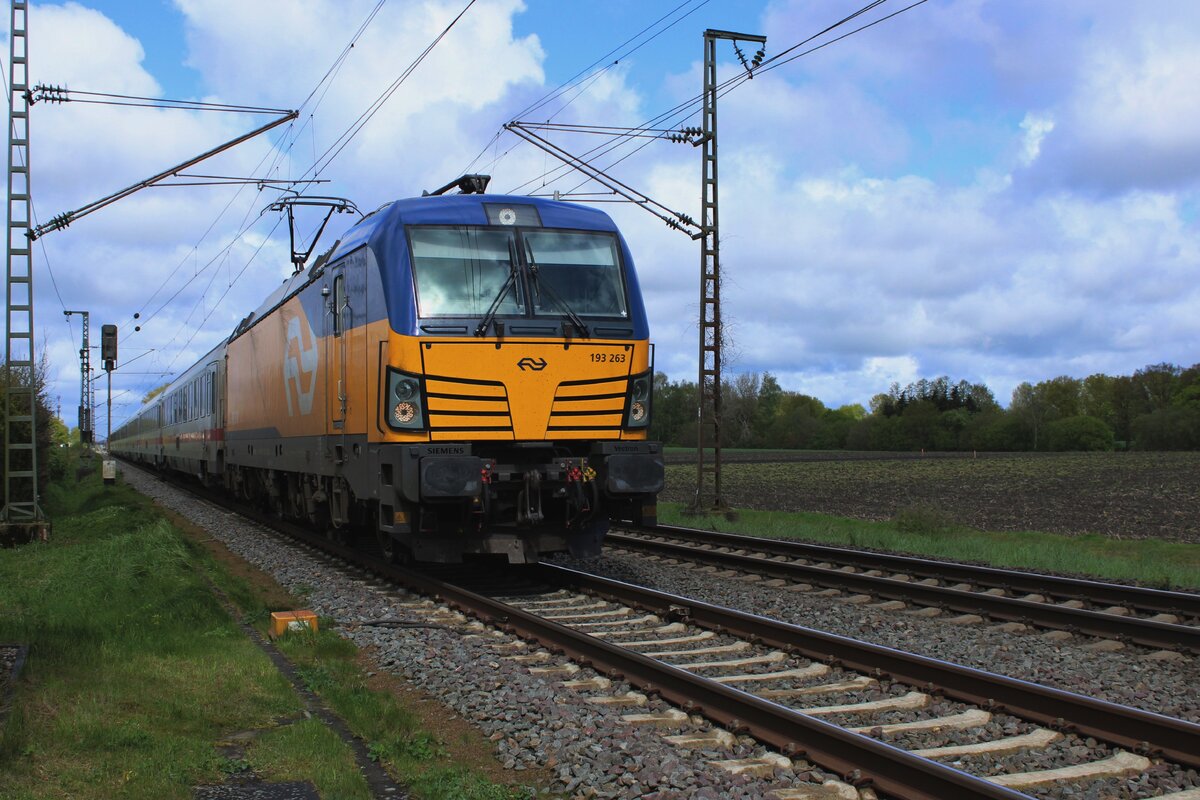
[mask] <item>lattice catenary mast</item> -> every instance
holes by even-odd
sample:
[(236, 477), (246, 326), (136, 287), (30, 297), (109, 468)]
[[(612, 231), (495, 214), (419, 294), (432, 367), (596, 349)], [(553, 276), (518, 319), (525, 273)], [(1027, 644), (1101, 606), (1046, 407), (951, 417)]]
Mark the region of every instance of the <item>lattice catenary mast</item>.
[[(700, 230), (701, 254), (697, 430), (697, 481), (692, 510), (696, 512), (721, 512), (727, 509), (721, 490), (722, 334), (720, 306), (719, 214), (718, 193), (716, 40), (743, 41), (765, 45), (766, 37), (711, 29), (704, 32), (704, 77), (702, 123), (700, 144), (703, 148)], [(706, 460), (705, 449), (710, 444), (713, 452), (711, 461)], [(754, 67), (762, 60), (762, 49), (754, 56)], [(745, 62), (739, 49), (738, 56)], [(746, 66), (752, 78), (751, 67)]]
[(37, 384), (34, 330), (34, 300), (31, 245), (28, 235), (31, 217), (30, 190), (27, 13), (26, 0), (12, 0), (10, 20), (10, 64), (8, 154), (8, 229), (6, 247), (6, 315), (5, 448), (4, 504), (0, 522), (16, 525), (39, 525), (44, 518), (38, 502), (37, 435)]

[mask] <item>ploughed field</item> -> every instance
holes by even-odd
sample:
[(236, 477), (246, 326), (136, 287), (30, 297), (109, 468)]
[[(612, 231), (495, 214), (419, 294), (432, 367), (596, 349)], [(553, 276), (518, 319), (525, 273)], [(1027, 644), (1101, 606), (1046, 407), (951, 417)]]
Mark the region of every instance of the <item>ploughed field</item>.
[[(1158, 538), (1200, 542), (1200, 452), (1025, 454), (939, 454), (923, 457), (918, 454), (838, 454), (771, 451), (738, 451), (723, 454), (722, 483), (726, 502), (736, 508), (825, 513), (866, 520), (886, 520), (907, 509), (936, 509), (959, 523), (983, 530), (1038, 530), (1065, 533), (1096, 533), (1125, 538)], [(695, 482), (694, 454), (668, 453), (667, 486), (659, 500), (687, 504), (693, 497)]]

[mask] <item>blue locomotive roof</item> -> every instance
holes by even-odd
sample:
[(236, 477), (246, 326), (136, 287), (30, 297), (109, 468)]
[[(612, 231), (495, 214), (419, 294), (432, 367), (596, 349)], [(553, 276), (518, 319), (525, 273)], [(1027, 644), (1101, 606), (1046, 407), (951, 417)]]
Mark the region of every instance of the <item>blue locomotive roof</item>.
[(536, 209), (542, 227), (616, 233), (621, 247), (630, 299), (629, 320), (633, 325), (635, 338), (647, 338), (650, 333), (632, 256), (616, 225), (607, 214), (600, 210), (576, 204), (534, 197), (482, 194), (459, 194), (403, 199), (384, 206), (345, 233), (329, 258), (331, 263), (367, 244), (377, 265), (387, 265), (380, 271), (391, 327), (398, 333), (417, 335), (418, 321), (406, 225), (462, 225), (485, 226), (490, 224), (486, 206), (510, 206)]
[(375, 212), (345, 233), (329, 260), (334, 260), (369, 241), (378, 252), (377, 232), (406, 225), (489, 225), (484, 204), (502, 204), (532, 206), (536, 208), (545, 227), (616, 232), (617, 228), (608, 215), (600, 210), (566, 202), (523, 196), (476, 194), (462, 194), (411, 198), (394, 201)]

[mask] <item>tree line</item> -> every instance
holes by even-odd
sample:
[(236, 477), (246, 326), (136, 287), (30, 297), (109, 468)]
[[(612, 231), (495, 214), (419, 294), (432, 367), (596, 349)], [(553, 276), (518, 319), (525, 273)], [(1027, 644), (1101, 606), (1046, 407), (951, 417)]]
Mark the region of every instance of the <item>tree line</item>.
[[(1157, 450), (1200, 450), (1200, 363), (1187, 368), (1161, 362), (1122, 376), (1095, 374), (1084, 379), (1062, 376), (1036, 383), (1022, 382), (1013, 392), (1008, 408), (1002, 408), (987, 385), (943, 377), (919, 380), (902, 387), (897, 383), (872, 398), (868, 409), (857, 403), (831, 409), (815, 397), (783, 389), (771, 373), (739, 375), (722, 386), (722, 444), (726, 447), (804, 449), (984, 451), (1080, 451), (1126, 449)], [(664, 373), (656, 373), (651, 437), (670, 445), (696, 446), (697, 388), (694, 381), (671, 381)]]
[[(71, 444), (71, 434), (63, 423), (54, 413), (49, 401), (46, 379), (48, 366), (44, 353), (33, 374), (38, 425), (35, 445), (37, 454), (38, 486), (42, 491), (53, 480), (65, 475), (67, 459), (63, 448)], [(30, 409), (17, 407), (17, 401), (7, 392), (10, 385), (25, 385), (28, 381), (28, 367), (10, 367), (0, 359), (0, 417), (6, 421), (9, 415), (27, 416)], [(9, 432), (15, 433), (18, 441), (27, 441), (29, 437), (29, 422), (15, 422), (10, 425), (0, 424), (0, 449), (4, 448)], [(0, 457), (0, 506), (5, 502), (4, 459)], [(18, 451), (13, 469), (28, 469), (27, 457)], [(29, 497), (16, 497), (20, 501)]]

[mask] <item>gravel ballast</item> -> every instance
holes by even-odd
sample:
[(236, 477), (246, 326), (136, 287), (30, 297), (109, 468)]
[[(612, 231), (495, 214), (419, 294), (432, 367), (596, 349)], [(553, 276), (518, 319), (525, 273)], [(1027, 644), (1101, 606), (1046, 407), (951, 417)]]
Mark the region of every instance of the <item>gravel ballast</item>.
[(992, 624), (955, 625), (945, 621), (949, 616), (927, 618), (900, 611), (885, 611), (810, 592), (782, 592), (772, 587), (648, 559), (644, 556), (613, 551), (589, 560), (559, 559), (556, 563), (608, 577), (870, 642), (1003, 674), (1008, 676), (1200, 723), (1200, 660), (1190, 656), (1163, 660), (1140, 647), (1128, 647), (1116, 652), (1091, 651), (1086, 648), (1100, 640), (1085, 636), (1072, 636), (1061, 642), (1034, 628), (1014, 633)]
[[(354, 576), (298, 547), (282, 542), (257, 525), (128, 467), (123, 478), (132, 487), (190, 520), (244, 559), (273, 577), (282, 587), (299, 596), (319, 615), (335, 619), (338, 632), (372, 654), (381, 668), (398, 675), (477, 725), (496, 744), (498, 760), (507, 768), (520, 771), (538, 767), (548, 768), (555, 778), (543, 791), (586, 797), (668, 800), (756, 800), (769, 796), (770, 789), (836, 777), (797, 760), (794, 770), (766, 778), (737, 776), (708, 764), (709, 760), (759, 757), (768, 751), (749, 737), (739, 737), (735, 749), (717, 751), (683, 750), (665, 741), (657, 728), (631, 726), (620, 718), (628, 710), (610, 709), (587, 703), (585, 694), (566, 691), (558, 684), (562, 678), (537, 676), (488, 645), (515, 641), (511, 636), (495, 637), (417, 613), (420, 599)], [(703, 718), (693, 717), (680, 732), (699, 732), (712, 728)], [(664, 711), (669, 706), (653, 699), (637, 712)], [(382, 620), (424, 623), (421, 628), (374, 624)], [(606, 695), (629, 691), (632, 687), (615, 681)], [(585, 669), (572, 677), (585, 678), (595, 674)]]
[[(129, 484), (191, 520), (337, 624), (340, 633), (371, 652), (382, 668), (401, 676), (481, 728), (496, 745), (499, 761), (509, 769), (547, 768), (554, 777), (548, 790), (581, 797), (648, 798), (764, 798), (772, 788), (833, 777), (803, 763), (765, 779), (734, 776), (708, 764), (710, 760), (753, 757), (767, 752), (751, 739), (740, 737), (734, 751), (687, 751), (666, 743), (658, 729), (631, 726), (620, 718), (627, 710), (593, 706), (583, 693), (564, 692), (557, 677), (531, 675), (527, 667), (506, 658), (515, 651), (494, 649), (493, 645), (514, 642), (420, 613), (417, 599), (353, 576), (302, 549), (281, 542), (256, 525), (128, 468), (124, 473)], [(1114, 653), (1087, 651), (1084, 646), (1094, 641), (1080, 636), (1066, 642), (1048, 640), (1037, 632), (1012, 633), (988, 624), (960, 626), (805, 593), (790, 592), (618, 552), (610, 552), (596, 559), (560, 561), (574, 568), (784, 620), (1200, 722), (1199, 675), (1195, 659), (1157, 660), (1137, 647)], [(1103, 780), (1086, 787), (1059, 786), (1034, 793), (1042, 797), (1104, 797)], [(1118, 796), (1144, 796), (1142, 778), (1126, 780)], [(383, 619), (430, 623), (418, 628), (375, 624)], [(694, 716), (682, 732), (701, 732), (712, 725)], [(1200, 776), (1176, 773), (1179, 787), (1199, 785)], [(667, 706), (653, 699), (638, 712), (665, 710)], [(615, 682), (605, 694), (618, 694), (632, 688)], [(586, 678), (593, 674), (586, 669), (571, 677)]]

